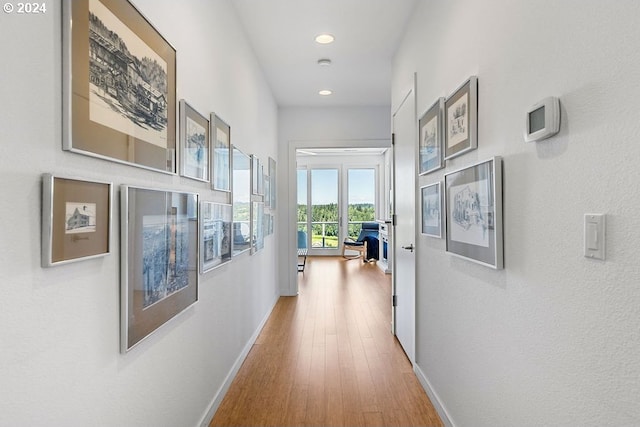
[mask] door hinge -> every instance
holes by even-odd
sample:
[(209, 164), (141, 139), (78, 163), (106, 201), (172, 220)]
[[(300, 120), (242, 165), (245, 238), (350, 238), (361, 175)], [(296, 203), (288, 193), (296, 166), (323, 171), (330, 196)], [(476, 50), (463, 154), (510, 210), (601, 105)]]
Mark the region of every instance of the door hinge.
[(397, 306), (397, 297), (398, 296), (394, 295), (392, 297), (392, 306), (395, 307)]
[(397, 224), (397, 216), (396, 214), (392, 214), (392, 226), (396, 226)]
[(392, 133), (391, 138), (391, 144), (394, 145), (395, 145), (395, 133)]

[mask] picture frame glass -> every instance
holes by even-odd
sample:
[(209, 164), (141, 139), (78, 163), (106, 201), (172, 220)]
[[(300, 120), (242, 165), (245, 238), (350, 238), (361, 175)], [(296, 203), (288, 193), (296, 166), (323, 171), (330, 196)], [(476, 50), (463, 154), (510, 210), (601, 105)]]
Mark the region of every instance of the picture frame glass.
[(208, 202), (202, 201), (201, 205), (200, 224), (201, 222), (200, 239), (200, 269), (201, 273), (205, 273), (232, 260), (232, 246), (231, 242), (233, 221), (232, 205)]
[(444, 112), (444, 117), (445, 149), (444, 156), (445, 160), (452, 158), (477, 148), (477, 78), (472, 76), (445, 101)]
[(180, 100), (180, 120), (181, 128), (180, 132), (181, 140), (181, 175), (187, 177), (198, 180), (208, 182), (209, 180), (209, 163), (210, 141), (209, 121), (186, 102), (186, 101)]
[(442, 202), (440, 182), (422, 187), (421, 188), (421, 232), (425, 235), (440, 238), (442, 235)]
[(252, 233), (251, 226), (251, 158), (236, 147), (233, 147), (233, 177), (232, 181), (233, 185), (232, 197), (233, 203), (232, 252), (232, 256), (236, 256), (243, 252), (251, 249), (251, 237)]
[(64, 63), (66, 79), (64, 85), (65, 119), (63, 149), (167, 173), (176, 173), (176, 51), (128, 0), (64, 0), (63, 7), (65, 16), (64, 31)]
[(252, 221), (252, 254), (255, 253), (264, 248), (264, 239), (265, 235), (264, 222), (264, 202), (253, 201), (252, 204), (252, 215), (251, 213)]
[(501, 268), (502, 261), (501, 172), (501, 162), (498, 157), (445, 175), (447, 237), (446, 241), (447, 251), (452, 253), (495, 268)]
[(230, 164), (231, 154), (231, 141), (230, 126), (221, 119), (215, 115), (212, 115), (214, 129), (213, 138), (212, 165), (212, 189), (220, 191), (231, 191), (231, 168)]
[(434, 105), (427, 110), (419, 120), (419, 147), (418, 151), (419, 167), (419, 175), (423, 175), (444, 167), (443, 154), (443, 145), (444, 135), (442, 121), (443, 123), (443, 112), (444, 100), (442, 99), (437, 101)]
[(193, 304), (198, 300), (198, 273), (197, 269), (198, 249), (198, 198), (197, 194), (131, 187), (124, 185), (121, 190), (122, 206), (123, 242), (126, 249), (122, 251), (122, 281), (121, 285), (122, 309), (122, 351), (126, 352), (171, 319)]

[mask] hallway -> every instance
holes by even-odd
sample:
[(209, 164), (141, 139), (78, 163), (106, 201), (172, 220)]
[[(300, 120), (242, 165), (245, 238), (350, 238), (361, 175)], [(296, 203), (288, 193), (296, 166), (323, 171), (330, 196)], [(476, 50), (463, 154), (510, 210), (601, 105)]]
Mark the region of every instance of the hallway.
[(364, 264), (358, 260), (348, 261), (338, 257), (309, 257), (305, 273), (300, 273), (299, 297), (281, 297), (211, 422), (211, 426), (243, 425), (304, 426), (370, 426), (438, 426), (442, 425), (434, 409), (412, 370), (411, 365), (397, 341), (390, 332), (391, 312), (390, 308), (391, 276), (383, 274), (375, 264)]

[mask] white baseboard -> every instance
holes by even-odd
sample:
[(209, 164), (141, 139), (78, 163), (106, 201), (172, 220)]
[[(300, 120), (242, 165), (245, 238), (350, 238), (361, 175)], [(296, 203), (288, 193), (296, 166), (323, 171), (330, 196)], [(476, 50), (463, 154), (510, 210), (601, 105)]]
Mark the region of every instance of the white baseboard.
[(260, 323), (254, 333), (250, 338), (233, 365), (226, 377), (223, 383), (214, 396), (213, 399), (199, 425), (202, 427), (208, 427), (230, 386), (251, 349), (271, 314), (280, 296), (278, 295), (265, 316)]
[(414, 364), (414, 371), (421, 384), (435, 408), (442, 421), (446, 427), (456, 427), (453, 421), (440, 398), (433, 388), (427, 377), (417, 364)]

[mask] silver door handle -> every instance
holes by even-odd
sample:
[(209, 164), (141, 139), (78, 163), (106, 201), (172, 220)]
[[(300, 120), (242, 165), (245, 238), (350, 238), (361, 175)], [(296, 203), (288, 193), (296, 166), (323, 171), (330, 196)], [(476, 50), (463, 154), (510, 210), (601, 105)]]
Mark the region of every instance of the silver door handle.
[(410, 245), (406, 246), (402, 246), (402, 249), (409, 250), (411, 252), (413, 252), (414, 248), (413, 244), (411, 243)]

